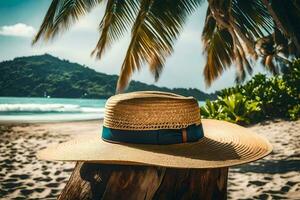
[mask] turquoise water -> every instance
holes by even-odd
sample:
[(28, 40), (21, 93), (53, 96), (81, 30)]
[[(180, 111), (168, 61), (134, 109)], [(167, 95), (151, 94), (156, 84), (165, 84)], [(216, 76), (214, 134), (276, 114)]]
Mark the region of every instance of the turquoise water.
[(66, 121), (89, 120), (96, 119), (100, 119), (104, 117), (104, 108), (106, 99), (75, 99), (53, 98), (29, 98), (7, 97), (0, 97), (0, 122), (47, 122)]
[[(0, 122), (49, 122), (72, 121), (78, 121), (99, 119), (103, 119), (104, 115), (104, 110), (106, 99), (92, 99), (50, 98), (33, 98), (5, 97), (0, 97)], [(200, 106), (205, 102), (199, 102)]]

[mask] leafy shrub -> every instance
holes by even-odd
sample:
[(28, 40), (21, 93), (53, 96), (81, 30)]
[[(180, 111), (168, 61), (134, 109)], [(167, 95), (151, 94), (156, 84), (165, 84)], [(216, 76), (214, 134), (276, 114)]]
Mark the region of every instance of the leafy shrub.
[(201, 111), (200, 110), (201, 114), (202, 115), (206, 118), (215, 119), (220, 119), (220, 120), (225, 118), (226, 117), (224, 111), (223, 113), (224, 107), (219, 103), (218, 99), (217, 101), (213, 101), (207, 100), (205, 106), (200, 107)]
[(300, 59), (293, 62), (289, 67), (287, 67), (283, 75), (279, 75), (269, 78), (265, 75), (261, 74), (256, 75), (244, 85), (239, 85), (235, 87), (223, 89), (218, 94), (218, 100), (213, 102), (208, 101), (205, 106), (201, 107), (201, 112), (204, 117), (211, 118), (220, 119), (237, 123), (244, 123), (249, 124), (267, 118), (288, 118), (292, 120), (297, 120), (300, 116)]
[(260, 111), (259, 102), (253, 101), (248, 101), (246, 97), (239, 93), (237, 93), (228, 96), (222, 99), (220, 99), (220, 103), (223, 105), (228, 121), (230, 121), (241, 124), (249, 124), (252, 118)]
[(292, 120), (296, 120), (300, 118), (300, 105), (298, 105), (300, 104), (296, 105), (290, 109), (288, 110), (289, 118)]
[(201, 107), (201, 113), (204, 117), (217, 119), (224, 120), (240, 124), (248, 124), (254, 116), (259, 114), (260, 108), (258, 105), (258, 102), (254, 101), (248, 101), (242, 94), (238, 93), (235, 94), (232, 94), (223, 98), (219, 97), (220, 98), (216, 101), (207, 101), (205, 106)]

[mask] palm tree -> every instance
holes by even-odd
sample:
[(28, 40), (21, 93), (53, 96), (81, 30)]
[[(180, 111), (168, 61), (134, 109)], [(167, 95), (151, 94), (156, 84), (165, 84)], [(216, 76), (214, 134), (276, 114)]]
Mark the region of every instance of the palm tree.
[[(101, 3), (106, 3), (105, 12), (99, 26), (100, 38), (91, 54), (100, 59), (111, 45), (123, 36), (126, 31), (131, 27), (131, 40), (122, 65), (117, 87), (117, 92), (122, 92), (127, 86), (134, 71), (139, 70), (144, 64), (148, 65), (156, 80), (158, 79), (167, 57), (172, 54), (174, 43), (180, 34), (187, 19), (204, 1), (202, 0), (89, 0), (53, 0), (42, 23), (41, 27), (33, 41), (34, 45), (39, 39), (48, 40), (53, 38), (67, 29), (82, 16), (89, 12), (94, 7)], [(300, 17), (300, 2), (296, 0), (272, 0), (272, 2), (268, 0), (208, 0), (208, 7), (202, 37), (207, 62), (204, 68), (204, 76), (208, 86), (230, 66), (235, 66), (237, 70), (237, 81), (242, 81), (248, 73), (252, 71), (252, 62), (261, 57), (269, 60), (262, 62), (275, 74), (273, 58), (278, 58), (277, 54), (283, 51), (264, 51), (263, 48), (267, 46), (274, 49), (281, 45), (274, 39), (265, 39), (273, 35), (275, 30), (280, 32), (286, 47), (285, 55), (300, 55), (300, 27), (299, 23)]]

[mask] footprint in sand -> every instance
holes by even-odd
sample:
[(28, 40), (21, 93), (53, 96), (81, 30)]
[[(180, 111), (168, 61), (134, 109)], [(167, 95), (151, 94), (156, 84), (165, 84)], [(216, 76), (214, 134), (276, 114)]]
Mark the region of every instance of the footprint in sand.
[(66, 179), (64, 177), (60, 177), (55, 180), (58, 182), (60, 182)]
[(251, 184), (254, 185), (258, 186), (262, 186), (266, 184), (266, 182), (256, 181), (249, 181), (249, 184), (246, 186), (250, 186)]
[(54, 175), (58, 175), (61, 174), (61, 170), (60, 172), (59, 170), (55, 172)]
[(283, 193), (287, 193), (290, 189), (290, 187), (288, 186), (284, 186), (279, 190), (283, 192)]
[(39, 193), (41, 193), (46, 189), (42, 188), (36, 188), (33, 190)]
[(45, 171), (41, 173), (44, 175), (49, 175), (51, 173), (49, 171)]
[(10, 182), (6, 183), (2, 183), (3, 188), (11, 189), (16, 188), (21, 186), (22, 184), (18, 182)]
[(56, 188), (60, 185), (57, 183), (50, 183), (45, 185), (48, 187), (52, 188)]
[(45, 178), (40, 177), (32, 179), (38, 182), (48, 182), (52, 181), (52, 178), (49, 177)]
[(20, 190), (20, 193), (23, 195), (27, 196), (33, 193), (34, 191), (33, 190), (23, 189), (24, 190)]
[(22, 179), (23, 180), (28, 179), (31, 177), (29, 175), (25, 174), (12, 174), (10, 177)]

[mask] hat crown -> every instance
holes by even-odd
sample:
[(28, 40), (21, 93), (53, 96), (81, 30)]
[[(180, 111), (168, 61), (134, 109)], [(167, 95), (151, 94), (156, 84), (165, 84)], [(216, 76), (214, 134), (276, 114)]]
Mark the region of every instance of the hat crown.
[(141, 91), (139, 92), (134, 92), (116, 95), (108, 99), (105, 106), (104, 126), (114, 129), (125, 130), (146, 130), (169, 129), (181, 129), (194, 124), (199, 125), (201, 122), (200, 115), (200, 111), (197, 100), (192, 97), (186, 97), (172, 93), (148, 91)]

